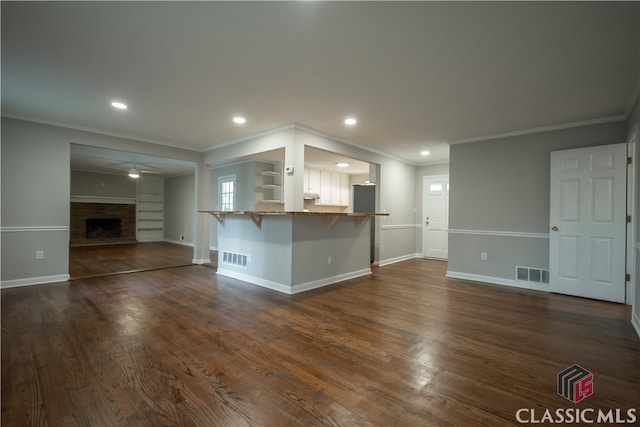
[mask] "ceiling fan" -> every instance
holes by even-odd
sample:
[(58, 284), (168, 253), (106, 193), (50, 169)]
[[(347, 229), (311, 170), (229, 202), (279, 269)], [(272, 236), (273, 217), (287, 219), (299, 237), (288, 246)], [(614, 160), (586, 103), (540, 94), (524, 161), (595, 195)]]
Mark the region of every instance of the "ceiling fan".
[[(128, 176), (135, 179), (139, 178), (141, 173), (148, 174), (158, 174), (163, 173), (152, 165), (148, 164), (133, 162), (119, 162), (117, 163), (113, 163), (114, 166), (126, 166), (126, 169), (117, 168), (120, 170), (124, 170), (128, 169)], [(140, 169), (140, 166), (144, 167), (146, 169)]]

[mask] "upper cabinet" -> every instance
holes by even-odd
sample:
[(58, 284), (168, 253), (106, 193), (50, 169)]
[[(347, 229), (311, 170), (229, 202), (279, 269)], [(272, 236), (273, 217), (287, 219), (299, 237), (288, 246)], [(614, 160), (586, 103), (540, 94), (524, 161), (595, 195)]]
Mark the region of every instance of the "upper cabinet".
[(305, 168), (304, 192), (311, 194), (318, 194), (319, 198), (316, 201), (315, 205), (349, 206), (351, 193), (350, 188), (350, 182), (349, 175), (311, 168)]
[(304, 193), (313, 194), (320, 194), (321, 186), (321, 171), (317, 169), (309, 168), (304, 167)]

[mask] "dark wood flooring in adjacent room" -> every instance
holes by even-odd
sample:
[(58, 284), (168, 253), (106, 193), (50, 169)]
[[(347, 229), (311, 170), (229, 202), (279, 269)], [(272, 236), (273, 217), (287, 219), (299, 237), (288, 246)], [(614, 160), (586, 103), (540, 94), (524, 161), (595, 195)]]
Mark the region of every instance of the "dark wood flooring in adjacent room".
[[(215, 274), (214, 269), (192, 266), (2, 290), (2, 420), (2, 426), (44, 425), (59, 426), (304, 426), (327, 425), (428, 426), (517, 425), (515, 414), (519, 408), (535, 408), (539, 418), (545, 409), (567, 408), (626, 409), (638, 407), (640, 392), (640, 340), (629, 321), (629, 306), (539, 292), (445, 279), (446, 263), (416, 259), (374, 269), (373, 275), (290, 297)], [(576, 405), (556, 393), (557, 373), (576, 362), (594, 375), (594, 394)]]
[[(167, 268), (191, 265), (194, 257), (192, 247), (164, 242), (148, 242), (144, 243), (83, 246), (71, 246), (69, 252), (69, 271), (71, 279), (97, 277), (107, 275), (146, 271), (161, 268)], [(211, 252), (212, 260), (215, 264), (216, 253)]]

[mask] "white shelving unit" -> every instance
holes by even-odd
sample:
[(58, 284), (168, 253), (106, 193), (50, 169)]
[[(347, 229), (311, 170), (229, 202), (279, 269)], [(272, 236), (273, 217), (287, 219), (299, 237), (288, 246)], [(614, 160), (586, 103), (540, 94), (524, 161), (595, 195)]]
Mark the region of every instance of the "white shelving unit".
[(282, 175), (281, 171), (277, 170), (280, 166), (276, 164), (256, 163), (256, 172), (259, 183), (260, 181), (259, 188), (261, 191), (256, 194), (256, 203), (282, 203)]
[(160, 178), (153, 178), (141, 177), (138, 182), (137, 205), (137, 230), (136, 237), (138, 241), (145, 242), (162, 241), (164, 236), (164, 180)]

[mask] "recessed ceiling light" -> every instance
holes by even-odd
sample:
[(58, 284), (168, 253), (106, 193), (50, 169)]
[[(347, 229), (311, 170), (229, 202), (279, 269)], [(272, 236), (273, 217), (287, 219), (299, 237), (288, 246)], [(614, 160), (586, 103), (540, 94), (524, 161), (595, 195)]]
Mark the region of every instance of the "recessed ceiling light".
[(344, 123), (349, 126), (352, 126), (356, 124), (357, 122), (357, 120), (355, 118), (351, 117), (344, 119)]
[(336, 166), (340, 168), (345, 168), (350, 166), (351, 165), (347, 162), (340, 162), (336, 163)]
[(242, 124), (246, 123), (246, 119), (244, 117), (240, 116), (236, 116), (234, 117), (233, 118), (233, 122), (237, 124)]
[(420, 155), (421, 154), (423, 156), (427, 156), (431, 153), (430, 152), (425, 150), (426, 151), (421, 151)]
[(125, 110), (129, 107), (127, 105), (121, 102), (115, 101), (113, 102), (111, 102), (111, 106), (117, 109), (124, 110)]

